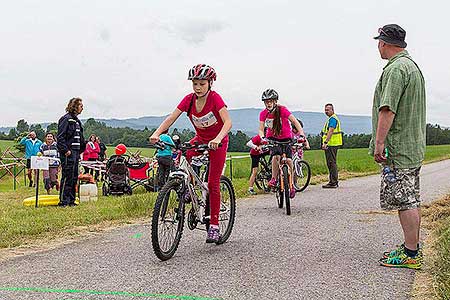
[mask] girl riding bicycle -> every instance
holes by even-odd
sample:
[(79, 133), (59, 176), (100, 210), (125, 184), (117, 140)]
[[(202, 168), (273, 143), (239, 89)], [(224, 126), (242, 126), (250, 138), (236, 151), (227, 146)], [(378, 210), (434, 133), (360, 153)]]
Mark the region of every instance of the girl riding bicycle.
[[(210, 207), (210, 226), (208, 230), (206, 243), (214, 243), (219, 241), (220, 235), (219, 228), (220, 196), (220, 179), (225, 162), (228, 145), (228, 133), (232, 127), (232, 123), (226, 105), (219, 94), (211, 90), (213, 82), (216, 78), (216, 71), (211, 67), (204, 64), (200, 64), (193, 67), (189, 70), (188, 80), (192, 80), (193, 88), (194, 92), (187, 95), (183, 98), (176, 108), (162, 123), (150, 138), (150, 143), (155, 143), (159, 140), (159, 136), (173, 124), (183, 112), (186, 112), (194, 127), (196, 132), (195, 136), (189, 143), (208, 144), (210, 149), (215, 150), (209, 152), (209, 161), (210, 165), (208, 179), (208, 183)], [(189, 162), (192, 157), (202, 154), (195, 151), (187, 151), (187, 158)]]
[[(298, 121), (285, 106), (277, 105), (279, 95), (274, 89), (268, 89), (262, 93), (262, 100), (264, 103), (266, 108), (260, 113), (260, 118), (259, 135), (264, 138), (264, 127), (268, 127), (266, 135), (266, 138), (282, 142), (290, 141), (292, 138), (291, 122), (300, 134), (304, 136), (303, 129)], [(281, 146), (276, 146), (271, 149), (271, 155), (273, 156), (272, 163), (272, 177), (269, 182), (269, 186), (276, 186), (279, 169), (279, 165), (282, 152)], [(292, 151), (290, 145), (286, 145), (285, 148), (286, 157), (288, 158), (288, 163), (291, 173), (293, 169), (292, 159)], [(290, 198), (295, 197), (295, 188), (291, 188), (290, 193)]]

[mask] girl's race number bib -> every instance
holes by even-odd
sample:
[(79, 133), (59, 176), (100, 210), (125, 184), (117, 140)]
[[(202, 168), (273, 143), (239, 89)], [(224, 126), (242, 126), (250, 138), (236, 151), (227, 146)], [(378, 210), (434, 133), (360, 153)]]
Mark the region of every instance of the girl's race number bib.
[(211, 112), (210, 112), (205, 115), (200, 117), (195, 117), (197, 116), (192, 115), (192, 120), (196, 128), (206, 128), (211, 126), (217, 123), (217, 119), (213, 113)]

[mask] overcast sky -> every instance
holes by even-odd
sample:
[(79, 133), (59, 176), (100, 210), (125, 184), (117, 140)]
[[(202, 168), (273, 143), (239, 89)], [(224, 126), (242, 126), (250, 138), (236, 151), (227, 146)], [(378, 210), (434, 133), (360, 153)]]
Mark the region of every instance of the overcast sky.
[(25, 118), (29, 123), (58, 121), (70, 97), (83, 97), (85, 109), (81, 118), (124, 118), (166, 114), (172, 111), (185, 94), (191, 91), (191, 85), (187, 78), (188, 69), (198, 63), (211, 64), (219, 74), (214, 89), (220, 93), (230, 108), (263, 107), (259, 96), (268, 87), (276, 89), (280, 95), (280, 102), (287, 105), (291, 110), (322, 111), (324, 103), (333, 101), (337, 113), (346, 114), (370, 115), (374, 87), (386, 62), (380, 59), (377, 48), (377, 41), (373, 40), (378, 28), (387, 23), (399, 23), (407, 32), (408, 50), (424, 72), (427, 86), (427, 117), (429, 122), (450, 126), (450, 41), (448, 37), (450, 4), (446, 1), (323, 1), (236, 1), (150, 0), (117, 1), (113, 0), (83, 1), (54, 0), (36, 1), (2, 1), (0, 16), (0, 107), (1, 111), (0, 126), (15, 125), (18, 119)]

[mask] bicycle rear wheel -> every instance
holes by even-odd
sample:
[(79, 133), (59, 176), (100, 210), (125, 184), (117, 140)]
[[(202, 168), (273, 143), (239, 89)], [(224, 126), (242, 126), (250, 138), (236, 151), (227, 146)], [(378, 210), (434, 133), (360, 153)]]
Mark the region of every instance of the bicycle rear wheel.
[(153, 250), (156, 256), (163, 261), (170, 259), (175, 253), (178, 247), (182, 235), (184, 223), (184, 201), (179, 193), (180, 185), (181, 184), (178, 179), (172, 179), (166, 183), (159, 193), (156, 200), (153, 212), (152, 219), (151, 233)]
[(283, 175), (283, 192), (286, 204), (286, 214), (289, 215), (291, 214), (290, 199), (290, 193), (289, 170), (287, 165), (285, 165), (282, 167)]
[(300, 192), (306, 189), (310, 182), (311, 176), (311, 169), (309, 165), (306, 161), (302, 160), (296, 160), (294, 163), (294, 186), (297, 192)]
[(225, 243), (230, 236), (233, 228), (235, 219), (236, 199), (233, 185), (230, 179), (225, 176), (221, 176), (220, 181), (220, 198), (221, 200), (219, 216), (219, 222), (220, 232), (221, 236), (219, 240), (216, 244), (221, 244)]
[(267, 174), (264, 170), (260, 170), (257, 174), (255, 181), (255, 183), (258, 189), (262, 190), (267, 193), (268, 191), (269, 193), (270, 189), (268, 183), (270, 179), (271, 178), (268, 178)]

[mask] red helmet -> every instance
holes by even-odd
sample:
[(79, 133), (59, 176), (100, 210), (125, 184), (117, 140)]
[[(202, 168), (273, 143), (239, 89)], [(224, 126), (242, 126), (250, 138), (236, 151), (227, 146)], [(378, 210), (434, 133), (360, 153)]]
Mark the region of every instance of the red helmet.
[(125, 145), (123, 144), (118, 144), (115, 148), (115, 154), (118, 155), (122, 155), (126, 153), (127, 149)]
[(198, 64), (190, 69), (189, 71), (188, 80), (201, 79), (212, 81), (216, 80), (216, 74), (215, 69), (205, 64)]

